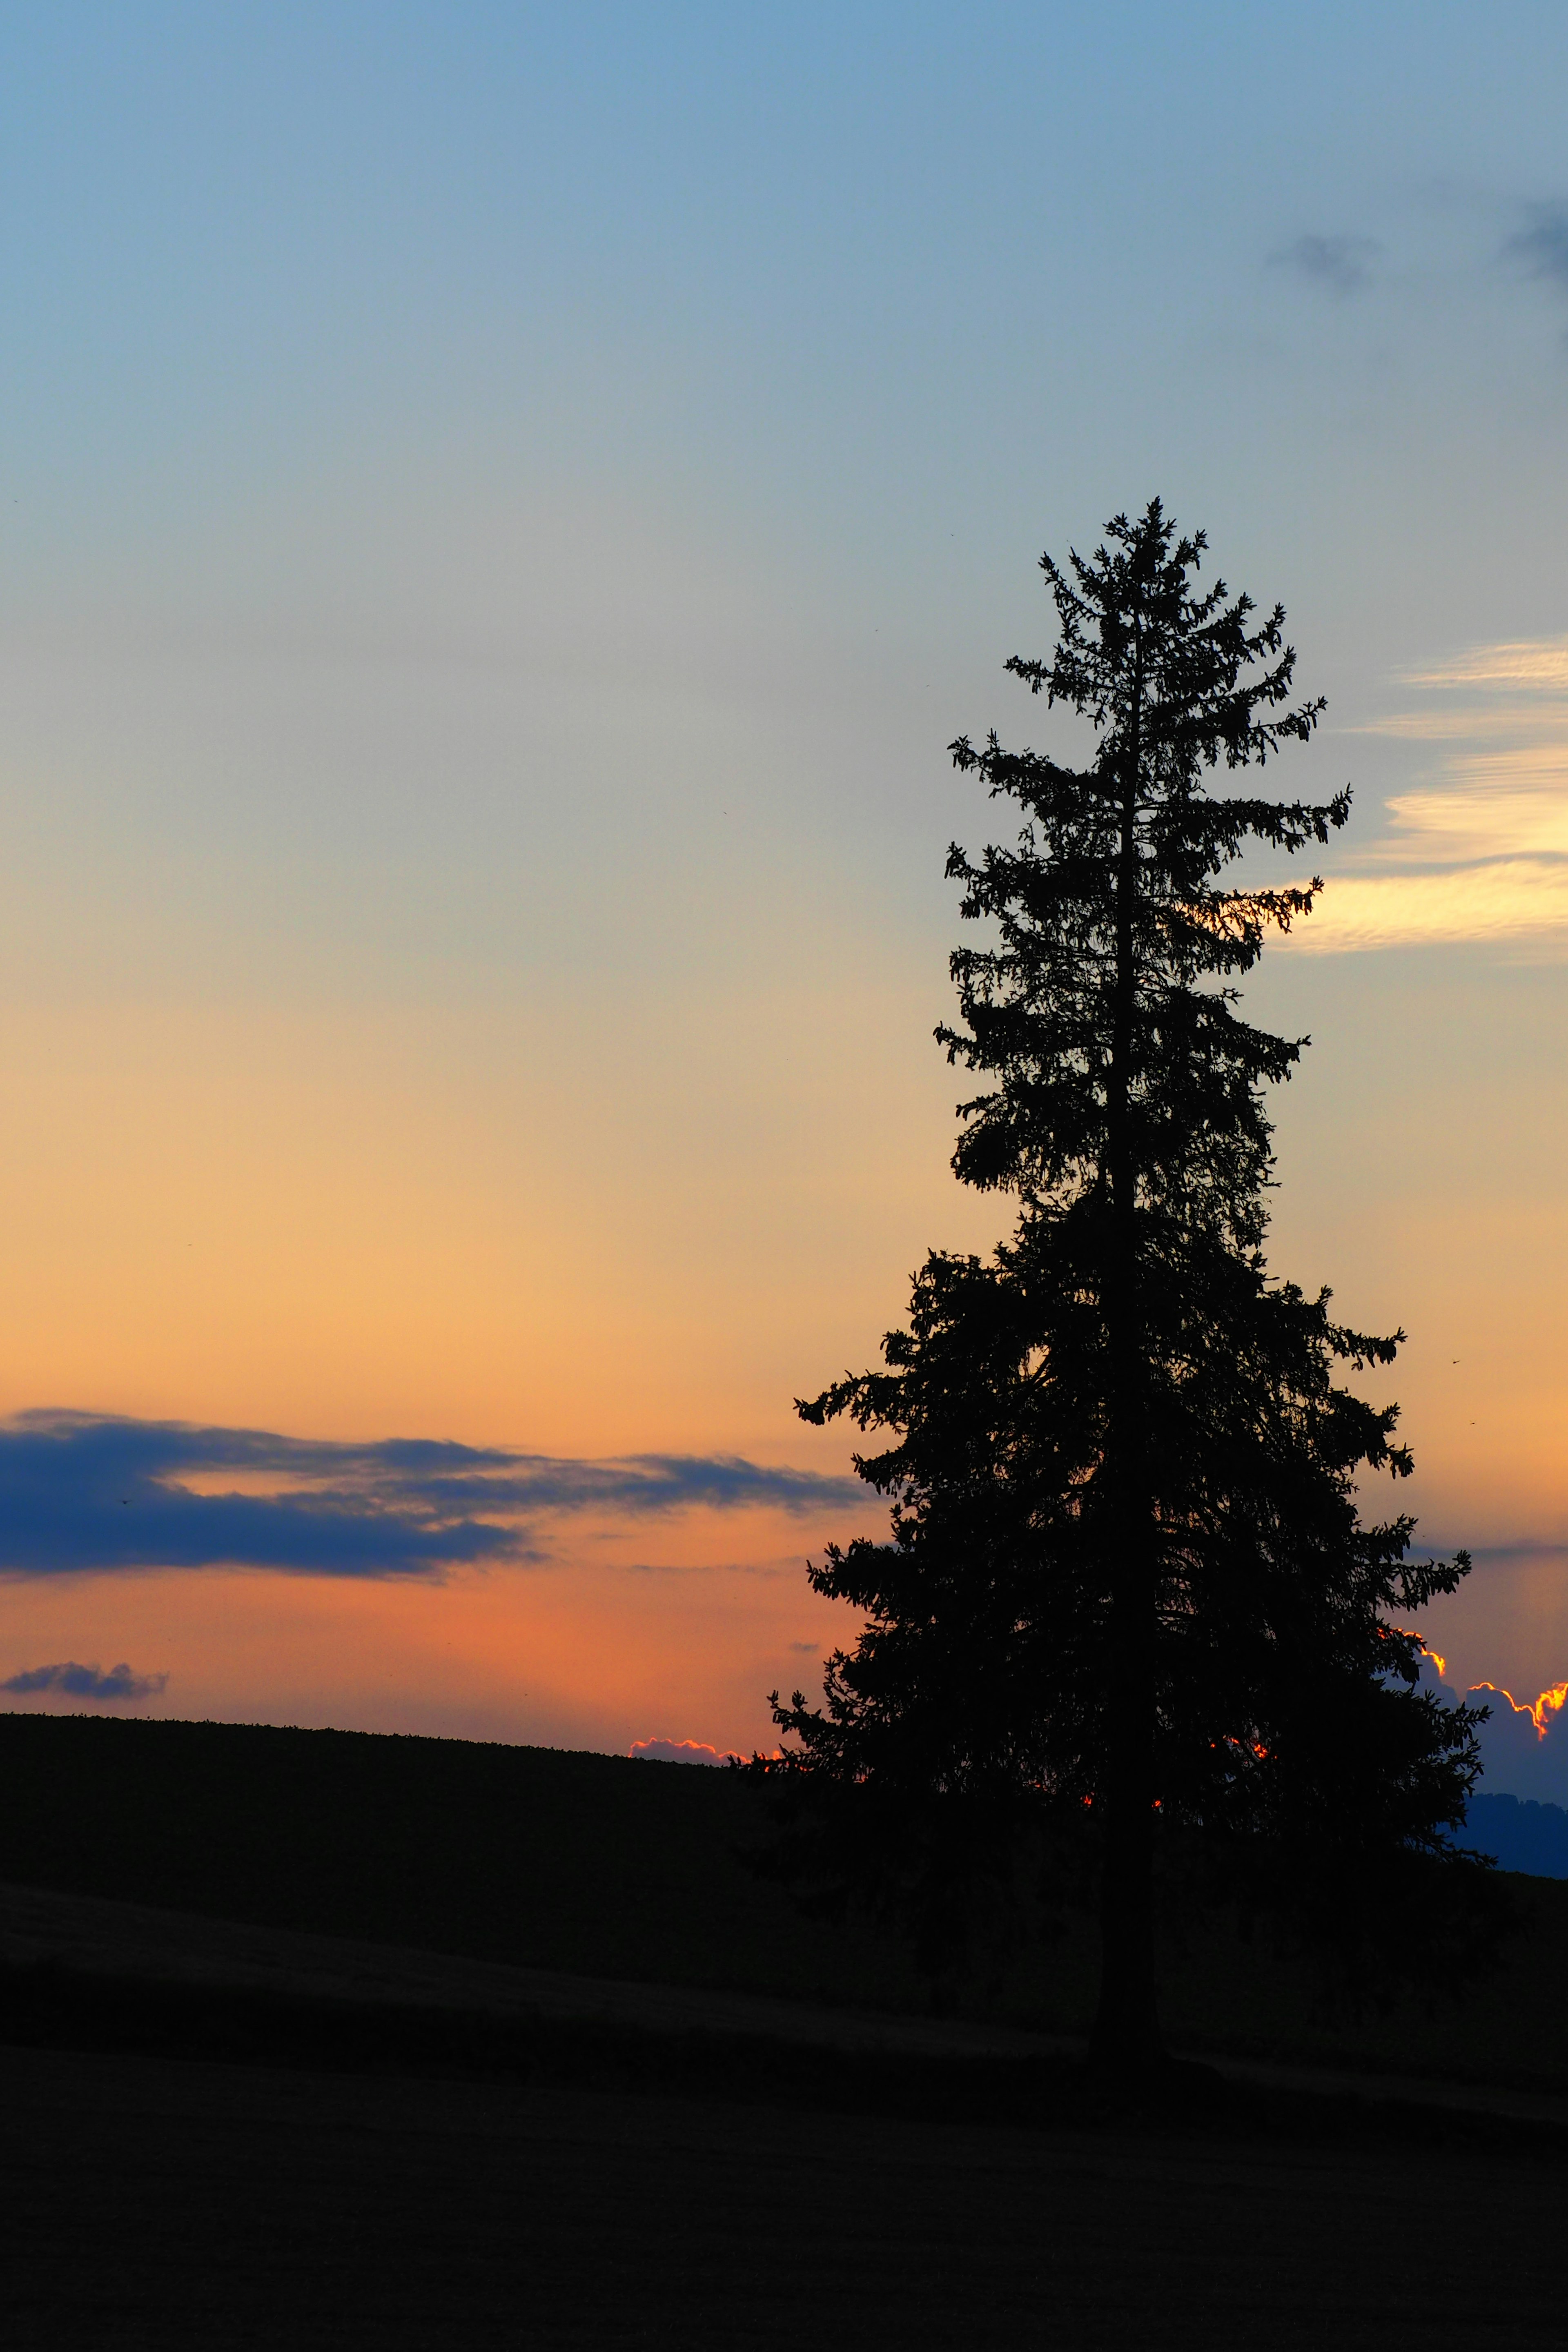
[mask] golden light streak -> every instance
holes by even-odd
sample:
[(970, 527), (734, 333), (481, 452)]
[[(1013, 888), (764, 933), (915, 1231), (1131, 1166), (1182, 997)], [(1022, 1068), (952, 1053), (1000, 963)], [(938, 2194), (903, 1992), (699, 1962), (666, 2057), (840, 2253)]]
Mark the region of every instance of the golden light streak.
[(1555, 1717), (1568, 1703), (1568, 1682), (1559, 1682), (1541, 1693), (1533, 1703), (1527, 1704), (1518, 1701), (1504, 1688), (1488, 1682), (1481, 1682), (1470, 1686), (1469, 1695), (1484, 1691), (1504, 1699), (1515, 1714), (1528, 1717), (1533, 1724), (1539, 1739), (1544, 1739)]

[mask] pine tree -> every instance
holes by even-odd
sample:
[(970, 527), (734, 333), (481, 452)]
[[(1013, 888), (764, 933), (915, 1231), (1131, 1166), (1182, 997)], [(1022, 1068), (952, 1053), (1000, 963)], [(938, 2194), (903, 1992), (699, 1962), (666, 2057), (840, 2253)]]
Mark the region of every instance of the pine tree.
[(963, 1105), (954, 1169), (965, 1182), (1016, 1196), (1016, 1229), (988, 1260), (934, 1252), (915, 1279), (909, 1327), (888, 1335), (882, 1370), (843, 1380), (798, 1410), (817, 1424), (843, 1413), (891, 1440), (856, 1466), (893, 1504), (890, 1540), (833, 1547), (810, 1572), (815, 1588), (865, 1612), (858, 1642), (829, 1661), (823, 1706), (773, 1702), (786, 1780), (851, 1784), (992, 1825), (1075, 1810), (1098, 1834), (1102, 1972), (1094, 2053), (1121, 2069), (1160, 2059), (1152, 1923), (1155, 1841), (1184, 1830), (1296, 1858), (1321, 1850), (1374, 1872), (1411, 1857), (1444, 1858), (1478, 1768), (1473, 1714), (1445, 1712), (1415, 1688), (1419, 1643), (1396, 1619), (1454, 1585), (1469, 1565), (1410, 1559), (1411, 1519), (1363, 1526), (1354, 1487), (1363, 1471), (1409, 1472), (1393, 1407), (1373, 1407), (1337, 1381), (1390, 1361), (1400, 1340), (1347, 1330), (1318, 1297), (1269, 1278), (1263, 1254), (1273, 1155), (1262, 1089), (1287, 1077), (1302, 1047), (1246, 1021), (1234, 982), (1256, 963), (1267, 934), (1308, 915), (1321, 883), (1271, 888), (1225, 878), (1247, 850), (1301, 851), (1345, 823), (1349, 793), (1319, 805), (1249, 797), (1220, 780), (1310, 736), (1322, 704), (1296, 703), (1282, 614), (1198, 581), (1205, 535), (1180, 536), (1157, 500), (1138, 519), (1115, 518), (1093, 560), (1043, 561), (1059, 629), (1053, 658), (1006, 664), (1032, 692), (1091, 721), (1097, 748), (1087, 768), (960, 737), (953, 762), (1024, 813), (1016, 846), (949, 855), (964, 918), (989, 925), (989, 942), (952, 955), (961, 1020), (937, 1037), (986, 1087)]

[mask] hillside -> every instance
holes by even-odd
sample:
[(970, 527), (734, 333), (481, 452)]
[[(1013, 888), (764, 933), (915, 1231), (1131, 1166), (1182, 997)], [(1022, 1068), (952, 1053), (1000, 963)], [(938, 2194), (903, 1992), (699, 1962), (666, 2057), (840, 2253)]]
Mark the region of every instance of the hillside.
[(1481, 1792), (1469, 1801), (1465, 1833), (1460, 1842), (1474, 1851), (1490, 1853), (1504, 1870), (1545, 1877), (1568, 1878), (1568, 1810), (1550, 1802), (1521, 1799), (1508, 1793)]
[[(747, 1867), (741, 1855), (763, 1827), (757, 1790), (725, 1773), (595, 1755), (427, 1738), (244, 1726), (0, 1714), (0, 1880), (204, 1916), (574, 1974), (905, 2011), (929, 2008), (931, 1995), (900, 1944), (864, 1927), (841, 1929), (803, 1917), (782, 1890)], [(1316, 2017), (1306, 1979), (1262, 1948), (1212, 1932), (1166, 1952), (1166, 2018), (1178, 2045), (1568, 2090), (1568, 2023), (1559, 1990), (1568, 1973), (1568, 1885), (1515, 1878), (1526, 1927), (1490, 1983), (1462, 2001), (1403, 2009), (1356, 2023)], [(1082, 1928), (978, 1978), (962, 2005), (967, 2013), (1069, 2034), (1087, 2026), (1093, 1987), (1093, 1938)]]
[(760, 1826), (753, 1792), (722, 1772), (583, 1753), (431, 1738), (216, 1724), (0, 1715), (0, 1878), (261, 1924), (366, 1938), (521, 1965), (661, 1982), (743, 1987), (809, 1997), (921, 1999), (897, 1951), (865, 1937), (828, 1935), (802, 1920), (785, 1895), (744, 1867), (735, 1853)]

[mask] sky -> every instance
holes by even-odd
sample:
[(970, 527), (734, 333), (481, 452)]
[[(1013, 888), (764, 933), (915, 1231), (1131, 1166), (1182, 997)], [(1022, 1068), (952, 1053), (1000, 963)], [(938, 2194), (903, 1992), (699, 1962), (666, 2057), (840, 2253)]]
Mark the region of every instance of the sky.
[[(1001, 664), (1050, 646), (1039, 552), (1092, 546), (1108, 517), (1159, 493), (1233, 585), (1287, 605), (1303, 688), (1330, 698), (1316, 742), (1274, 772), (1291, 793), (1356, 795), (1318, 913), (1248, 985), (1252, 1010), (1314, 1045), (1280, 1100), (1273, 1266), (1409, 1340), (1395, 1374), (1424, 1541), (1471, 1548), (1477, 1570), (1426, 1628), (1451, 1687), (1491, 1682), (1528, 1706), (1568, 1675), (1564, 987), (1568, 985), (1568, 26), (1558, 5), (15, 5), (0, 22), (0, 1211), (7, 1343), (0, 1360), (0, 1677), (15, 1703), (440, 1732), (584, 1747), (770, 1745), (767, 1691), (805, 1683), (852, 1625), (805, 1587), (809, 1554), (879, 1522), (839, 1432), (800, 1425), (791, 1401), (870, 1360), (928, 1247), (987, 1247), (1005, 1213), (952, 1181), (955, 1081), (932, 1042), (959, 922), (943, 856), (995, 824), (943, 748), (961, 731), (1046, 742), (1048, 721)], [(1568, 1800), (1545, 1709), (1526, 1790)]]

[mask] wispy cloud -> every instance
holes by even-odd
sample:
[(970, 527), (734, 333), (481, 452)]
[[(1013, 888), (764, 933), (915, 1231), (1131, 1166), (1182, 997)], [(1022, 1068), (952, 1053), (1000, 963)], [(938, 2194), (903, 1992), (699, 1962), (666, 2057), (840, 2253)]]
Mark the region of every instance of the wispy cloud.
[(1500, 942), (1568, 929), (1568, 872), (1542, 862), (1519, 860), (1436, 874), (1338, 877), (1325, 891), (1310, 921), (1291, 936), (1302, 948), (1326, 952), (1469, 941)]
[(1268, 255), (1268, 266), (1287, 269), (1342, 297), (1359, 290), (1371, 282), (1382, 248), (1376, 239), (1358, 235), (1307, 233)]
[[(1394, 796), (1388, 805), (1400, 834), (1385, 854), (1407, 857), (1414, 852), (1430, 862), (1472, 862), (1483, 860), (1557, 859), (1568, 857), (1568, 788), (1553, 791), (1517, 789), (1518, 770), (1514, 763), (1498, 763), (1509, 781), (1495, 791), (1426, 790)], [(1554, 764), (1568, 787), (1568, 761)], [(1555, 867), (1542, 867), (1541, 874), (1562, 878)]]
[(1349, 734), (1413, 741), (1472, 740), (1483, 736), (1495, 738), (1539, 731), (1542, 713), (1537, 702), (1521, 701), (1514, 705), (1440, 704), (1384, 714), (1343, 731)]
[(1390, 798), (1390, 833), (1330, 881), (1310, 919), (1293, 936), (1304, 950), (1331, 952), (1440, 942), (1568, 940), (1568, 638), (1483, 645), (1406, 674), (1405, 682), (1422, 690), (1420, 705), (1377, 719), (1359, 731), (1445, 746), (1432, 782)]
[(0, 1573), (33, 1577), (69, 1572), (238, 1566), (342, 1577), (437, 1577), (454, 1566), (542, 1558), (540, 1523), (572, 1513), (640, 1518), (695, 1507), (731, 1510), (762, 1506), (802, 1515), (864, 1500), (858, 1482), (726, 1456), (647, 1454), (605, 1461), (555, 1457), (424, 1440), (390, 1440), (361, 1444), (295, 1438), (260, 1432), (43, 1410), (0, 1423)]
[(124, 1661), (104, 1672), (96, 1665), (67, 1661), (22, 1671), (0, 1682), (0, 1692), (18, 1696), (53, 1694), (100, 1703), (131, 1702), (159, 1695), (168, 1683), (166, 1673), (139, 1675)]
[(1489, 687), (1522, 687), (1530, 689), (1568, 693), (1568, 636), (1478, 646), (1435, 666), (1403, 673), (1405, 684), (1441, 688), (1477, 685)]
[(1553, 200), (1528, 205), (1524, 224), (1504, 243), (1504, 257), (1521, 265), (1530, 276), (1552, 280), (1568, 291), (1568, 202)]

